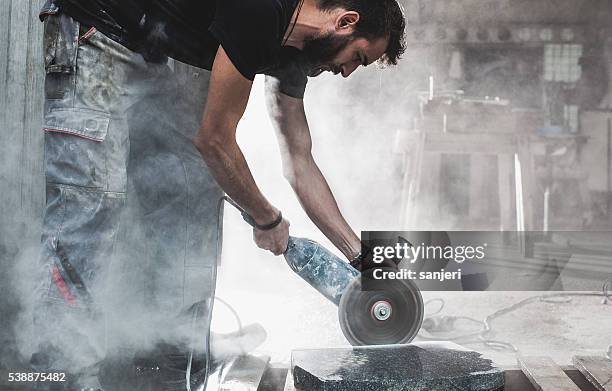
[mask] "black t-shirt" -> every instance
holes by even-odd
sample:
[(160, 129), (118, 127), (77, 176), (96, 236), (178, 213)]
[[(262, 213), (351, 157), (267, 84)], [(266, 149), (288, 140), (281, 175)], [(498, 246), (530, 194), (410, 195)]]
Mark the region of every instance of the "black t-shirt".
[(292, 18), (298, 0), (56, 0), (62, 10), (83, 24), (94, 27), (112, 39), (141, 54), (151, 61), (167, 56), (194, 66), (210, 70), (219, 45), (223, 47), (234, 65), (243, 76), (252, 81), (259, 72), (279, 78), (281, 92), (302, 99), (307, 80), (307, 65), (301, 61), (300, 50), (282, 46), (282, 41)]

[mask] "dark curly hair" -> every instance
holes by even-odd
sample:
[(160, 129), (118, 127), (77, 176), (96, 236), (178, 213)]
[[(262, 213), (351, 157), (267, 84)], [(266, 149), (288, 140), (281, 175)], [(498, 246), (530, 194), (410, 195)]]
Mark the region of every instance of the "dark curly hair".
[(403, 12), (400, 6), (396, 0), (318, 0), (318, 7), (323, 10), (332, 10), (337, 8), (341, 8), (359, 13), (360, 17), (355, 29), (356, 36), (371, 39), (375, 39), (383, 37), (388, 37), (389, 41), (387, 49), (379, 61), (381, 65), (395, 65), (405, 50), (405, 30), (406, 24)]

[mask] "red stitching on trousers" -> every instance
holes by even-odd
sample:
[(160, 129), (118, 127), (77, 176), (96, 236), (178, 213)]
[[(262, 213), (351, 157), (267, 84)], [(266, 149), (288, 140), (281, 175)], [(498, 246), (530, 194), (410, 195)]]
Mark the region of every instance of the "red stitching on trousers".
[(54, 282), (62, 295), (67, 302), (71, 305), (77, 305), (76, 299), (69, 290), (64, 280), (61, 275), (61, 274), (57, 265), (53, 265), (52, 276)]
[(78, 39), (78, 42), (82, 42), (82, 41), (87, 39), (90, 37), (97, 31), (95, 27), (92, 27)]
[(57, 11), (44, 11), (39, 13), (39, 17), (44, 16), (54, 15), (57, 14)]
[(90, 137), (86, 136), (72, 132), (67, 131), (59, 129), (51, 128), (43, 128), (43, 131), (48, 132), (52, 132), (65, 134), (72, 135), (85, 139), (97, 142), (101, 142), (103, 141), (92, 137)]

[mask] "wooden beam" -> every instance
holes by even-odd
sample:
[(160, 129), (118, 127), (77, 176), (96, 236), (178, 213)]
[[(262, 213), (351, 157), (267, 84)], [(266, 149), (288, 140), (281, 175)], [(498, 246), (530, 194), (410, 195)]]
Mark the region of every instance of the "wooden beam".
[[(45, 0), (35, 0), (26, 2), (29, 6), (29, 22), (27, 28), (28, 41), (27, 46), (26, 67), (25, 71), (27, 75), (26, 79), (24, 117), (24, 126), (21, 140), (20, 165), (20, 198), (22, 206), (21, 215), (26, 222), (39, 221), (44, 203), (43, 142), (42, 122), (43, 110), (44, 73), (42, 46), (43, 26), (38, 17), (39, 12)], [(38, 226), (26, 233), (36, 237), (40, 235)]]
[(612, 361), (604, 357), (596, 356), (573, 356), (572, 361), (575, 368), (579, 370), (590, 383), (599, 391), (612, 391)]
[[(7, 99), (6, 88), (6, 84), (8, 77), (7, 73), (8, 69), (8, 61), (9, 57), (8, 55), (10, 34), (11, 0), (6, 0), (0, 10), (0, 34), (4, 37), (0, 42), (0, 129), (6, 129), (6, 106)], [(4, 145), (0, 142), (0, 151), (3, 151)], [(0, 137), (4, 137), (1, 135), (7, 131), (0, 132)]]
[(39, 223), (44, 197), (42, 117), (44, 76), (42, 48), (42, 35), (43, 25), (37, 17), (44, 0), (8, 0), (0, 10), (0, 30), (5, 38), (0, 43), (0, 187), (6, 190), (0, 210), (4, 224), (0, 229), (0, 245), (19, 246), (19, 241), (32, 240), (39, 241), (40, 227), (32, 227), (32, 222)]
[(531, 356), (518, 358), (518, 364), (525, 375), (530, 381), (536, 390), (541, 391), (580, 391), (580, 389), (550, 357)]

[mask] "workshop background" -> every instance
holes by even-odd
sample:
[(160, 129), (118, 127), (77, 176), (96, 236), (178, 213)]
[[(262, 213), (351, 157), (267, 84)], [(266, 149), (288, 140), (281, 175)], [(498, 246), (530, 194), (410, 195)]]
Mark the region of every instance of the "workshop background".
[[(500, 230), (597, 231), (586, 237), (590, 245), (610, 250), (612, 222), (612, 88), (612, 4), (606, 0), (402, 0), (408, 21), (408, 50), (397, 68), (359, 70), (346, 81), (326, 74), (310, 81), (305, 100), (314, 143), (314, 154), (354, 230)], [(41, 1), (7, 0), (0, 9), (0, 138), (0, 362), (7, 365), (25, 353), (20, 343), (27, 317), (28, 298), (16, 293), (27, 280), (26, 272), (37, 256), (43, 195), (43, 158), (41, 125), (43, 78), (41, 43), (42, 25), (37, 19)], [(268, 340), (258, 349), (278, 362), (287, 361), (292, 348), (347, 345), (337, 323), (337, 309), (291, 272), (282, 259), (255, 248), (250, 231), (236, 212), (226, 207), (223, 254), (216, 293), (236, 308), (244, 323), (259, 322), (267, 329)], [(498, 326), (497, 337), (515, 343), (523, 352), (537, 352), (544, 348), (560, 364), (578, 352), (600, 354), (612, 341), (609, 332), (612, 311), (602, 311), (600, 303), (586, 297), (563, 305), (542, 303), (521, 310)], [(278, 151), (265, 107), (262, 78), (257, 77), (246, 113), (239, 126), (239, 140), (262, 192), (290, 219), (292, 234), (311, 238), (332, 247), (308, 220), (282, 176)], [(445, 313), (479, 318), (524, 297), (530, 293), (476, 292), (449, 293), (425, 292), (425, 299), (440, 297), (446, 299)], [(600, 289), (602, 279), (612, 276), (609, 258), (603, 257), (597, 269), (562, 280), (566, 290)], [(229, 310), (217, 305), (213, 324), (216, 331), (230, 331), (236, 326)], [(513, 353), (487, 350), (498, 362), (514, 364)], [(178, 66), (187, 75), (202, 72)]]

